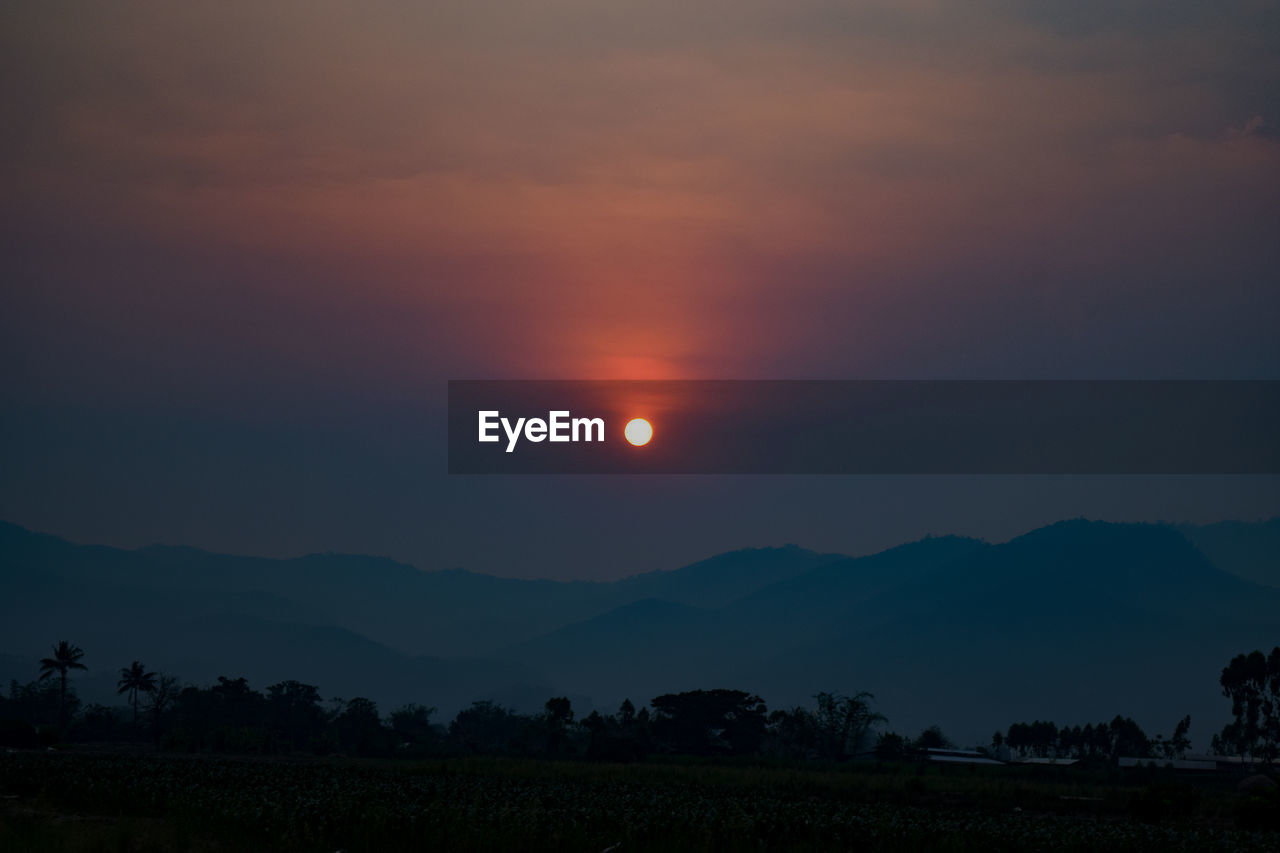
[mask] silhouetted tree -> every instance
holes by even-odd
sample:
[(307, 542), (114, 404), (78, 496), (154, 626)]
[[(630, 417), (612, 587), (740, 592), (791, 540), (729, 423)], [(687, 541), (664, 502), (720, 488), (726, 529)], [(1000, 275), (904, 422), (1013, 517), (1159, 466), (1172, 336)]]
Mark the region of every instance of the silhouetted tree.
[(1219, 680), (1223, 695), (1231, 699), (1233, 719), (1214, 740), (1215, 747), (1224, 751), (1228, 748), (1241, 755), (1255, 755), (1274, 762), (1280, 749), (1280, 646), (1276, 646), (1268, 656), (1258, 650), (1235, 656), (1223, 670)]
[(883, 715), (870, 710), (870, 701), (874, 699), (873, 694), (863, 691), (851, 697), (825, 692), (821, 692), (815, 695), (817, 706), (814, 716), (818, 729), (819, 745), (824, 757), (838, 760), (857, 754), (862, 748), (872, 725), (887, 720)]
[(600, 714), (598, 710), (593, 709), (586, 717), (579, 721), (579, 725), (586, 731), (591, 732), (602, 731), (605, 726), (605, 718)]
[(317, 687), (294, 680), (289, 680), (268, 686), (265, 704), (266, 722), (275, 744), (287, 750), (305, 750), (319, 751), (324, 734), (325, 720), (321, 697)]
[(40, 659), (40, 679), (44, 680), (56, 672), (60, 675), (60, 729), (65, 731), (67, 719), (67, 699), (66, 701), (68, 672), (73, 669), (87, 670), (87, 666), (79, 662), (84, 654), (83, 650), (62, 639), (53, 649), (53, 656)]
[[(1117, 715), (1111, 722), (1059, 728), (1051, 721), (1036, 720), (1032, 723), (1016, 723), (1010, 726), (1002, 741), (1011, 752), (1021, 757), (1027, 756), (1058, 758), (1076, 757), (1082, 759), (1113, 759), (1119, 756), (1153, 757), (1153, 743), (1133, 719)], [(1180, 727), (1181, 737), (1185, 740), (1186, 729)], [(1183, 722), (1189, 727), (1189, 718)]]
[(769, 730), (772, 737), (772, 749), (788, 757), (833, 760), (841, 760), (857, 754), (866, 748), (869, 733), (873, 726), (886, 720), (884, 715), (870, 711), (870, 701), (875, 697), (867, 692), (861, 692), (852, 697), (826, 692), (814, 695), (816, 707), (811, 710), (803, 707), (774, 711), (769, 717)]
[(775, 710), (769, 715), (768, 722), (769, 731), (772, 736), (772, 750), (787, 758), (800, 759), (818, 759), (820, 752), (817, 720), (807, 708), (797, 707), (790, 710), (782, 709)]
[(643, 757), (651, 750), (648, 710), (643, 708), (637, 712), (632, 702), (627, 698), (621, 704), (617, 715), (602, 715), (595, 709), (578, 723), (578, 729), (586, 735), (585, 756), (592, 760), (620, 762), (630, 762)]
[(1054, 722), (1037, 720), (1030, 724), (1022, 723), (1015, 724), (1009, 728), (1007, 742), (1010, 749), (1016, 751), (1020, 756), (1051, 757), (1055, 754), (1060, 742), (1060, 734)]
[[(26, 721), (33, 726), (43, 726), (52, 729), (58, 726), (62, 713), (62, 704), (58, 685), (48, 681), (36, 680), (23, 684), (11, 679), (9, 694), (5, 702), (5, 716), (15, 719)], [(69, 713), (73, 716), (78, 707), (78, 700), (72, 692), (66, 698)]]
[(436, 728), (431, 722), (431, 716), (436, 712), (436, 708), (414, 703), (410, 703), (392, 712), (389, 718), (391, 732), (398, 741), (398, 748), (402, 754), (413, 755), (422, 755), (435, 747), (438, 741)]
[(553, 755), (562, 753), (566, 750), (568, 743), (568, 727), (573, 722), (574, 716), (570, 700), (565, 697), (554, 697), (545, 702), (543, 719), (545, 723), (547, 734), (547, 751)]
[(90, 704), (72, 721), (69, 738), (78, 741), (106, 741), (115, 739), (122, 727), (122, 719), (117, 709), (99, 704)]
[(138, 696), (139, 692), (150, 694), (156, 690), (156, 673), (146, 671), (145, 667), (140, 661), (134, 660), (131, 665), (120, 670), (121, 677), (117, 684), (117, 694), (123, 694), (128, 693), (133, 712), (133, 725), (136, 732), (138, 719)]
[(910, 745), (904, 736), (891, 732), (880, 733), (877, 739), (874, 750), (877, 759), (883, 761), (900, 761), (906, 759), (910, 752)]
[(945, 736), (938, 725), (933, 725), (921, 732), (914, 742), (914, 748), (921, 751), (929, 749), (946, 749), (951, 748), (955, 745)]
[(1084, 758), (1085, 742), (1083, 728), (1078, 724), (1070, 727), (1064, 725), (1058, 732), (1058, 744), (1055, 756), (1066, 758), (1072, 757)]
[(181, 681), (177, 675), (158, 673), (155, 683), (155, 687), (148, 696), (146, 710), (150, 718), (154, 737), (158, 740), (163, 734), (165, 723), (169, 714), (176, 702), (181, 689)]
[(246, 679), (219, 676), (216, 684), (204, 689), (192, 686), (181, 689), (174, 703), (173, 724), (166, 736), (170, 744), (188, 749), (258, 753), (267, 751), (269, 739), (264, 720), (265, 697), (250, 688)]
[(449, 726), (449, 739), (465, 752), (488, 754), (510, 751), (519, 742), (526, 718), (498, 704), (488, 700), (475, 701), (469, 708), (460, 711)]
[(358, 755), (368, 756), (380, 754), (386, 750), (386, 738), (377, 709), (376, 703), (366, 698), (358, 697), (348, 701), (342, 713), (334, 720), (338, 742), (341, 747)]
[(655, 711), (654, 732), (672, 751), (693, 754), (709, 754), (718, 753), (749, 754), (758, 750), (766, 731), (766, 706), (760, 697), (738, 690), (716, 689), (688, 691), (677, 694), (666, 694), (652, 699), (651, 704)]
[(232, 679), (219, 675), (218, 682), (209, 689), (213, 700), (215, 717), (223, 731), (224, 745), (233, 749), (242, 749), (248, 751), (260, 751), (263, 732), (260, 727), (264, 698), (262, 694), (250, 688), (245, 677)]
[(544, 707), (545, 714), (548, 719), (555, 721), (558, 725), (565, 726), (573, 721), (574, 715), (570, 700), (565, 697), (555, 697), (547, 700)]
[(618, 716), (618, 726), (622, 739), (630, 745), (629, 752), (631, 757), (640, 758), (648, 754), (651, 748), (650, 714), (648, 708), (642, 708), (636, 711), (629, 697), (621, 703)]
[(1112, 721), (1109, 726), (1111, 737), (1111, 748), (1113, 757), (1127, 756), (1132, 757), (1151, 757), (1151, 742), (1138, 724), (1131, 718), (1123, 718), (1118, 715)]
[(1188, 736), (1192, 718), (1188, 715), (1177, 723), (1173, 735), (1169, 740), (1164, 742), (1166, 759), (1181, 758), (1190, 746), (1190, 740)]

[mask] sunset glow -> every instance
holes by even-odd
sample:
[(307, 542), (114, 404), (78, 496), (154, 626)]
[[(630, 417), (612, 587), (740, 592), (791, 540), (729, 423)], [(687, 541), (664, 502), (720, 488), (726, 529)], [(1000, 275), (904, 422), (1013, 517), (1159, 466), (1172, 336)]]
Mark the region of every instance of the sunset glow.
[[(1277, 223), (1280, 219), (1280, 77), (1275, 60), (1276, 4), (1231, 0), (1213, 4), (998, 3), (626, 0), (320, 3), (72, 3), (14, 5), (0, 28), (1, 89), (11, 114), (0, 140), (6, 171), (3, 303), (5, 446), (0, 518), (122, 545), (174, 541), (283, 555), (320, 548), (386, 552), (414, 563), (493, 572), (574, 573), (578, 563), (637, 573), (741, 541), (735, 531), (685, 523), (700, 508), (742, 501), (716, 524), (753, 514), (752, 542), (821, 528), (830, 548), (862, 549), (944, 529), (961, 508), (992, 518), (945, 488), (885, 502), (869, 483), (840, 484), (858, 495), (787, 498), (739, 484), (656, 495), (610, 483), (656, 530), (664, 512), (673, 531), (614, 548), (633, 528), (554, 538), (574, 556), (529, 551), (526, 534), (491, 537), (482, 518), (578, 500), (566, 518), (601, 504), (576, 482), (553, 483), (548, 499), (529, 483), (457, 484), (440, 474), (441, 390), (450, 378), (526, 380), (1256, 378), (1280, 375)], [(618, 430), (636, 412), (658, 427), (664, 453), (683, 437), (686, 401), (628, 392), (602, 411), (617, 449), (630, 450)], [(1055, 500), (1019, 496), (1001, 534), (1088, 511), (1089, 504), (1061, 483)], [(932, 506), (938, 517), (903, 525), (862, 515), (859, 535), (833, 506)], [(1188, 483), (1167, 493), (1166, 518), (1190, 518), (1218, 492)], [(1280, 507), (1272, 489), (1264, 506), (1246, 502), (1250, 518)], [(1117, 518), (1147, 517), (1150, 506), (1120, 508)], [(798, 521), (769, 521), (775, 501)]]

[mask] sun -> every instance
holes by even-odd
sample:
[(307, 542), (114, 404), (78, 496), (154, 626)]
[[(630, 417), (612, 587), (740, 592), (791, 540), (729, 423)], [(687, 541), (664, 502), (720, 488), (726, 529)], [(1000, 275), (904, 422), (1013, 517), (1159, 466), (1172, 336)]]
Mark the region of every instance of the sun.
[(653, 435), (653, 428), (649, 421), (643, 418), (634, 418), (627, 422), (624, 429), (624, 434), (627, 441), (634, 446), (642, 446), (648, 443)]

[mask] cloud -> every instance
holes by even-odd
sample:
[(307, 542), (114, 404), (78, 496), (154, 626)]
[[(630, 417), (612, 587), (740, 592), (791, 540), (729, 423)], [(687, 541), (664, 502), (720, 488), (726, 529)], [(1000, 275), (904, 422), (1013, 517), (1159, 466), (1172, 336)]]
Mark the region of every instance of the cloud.
[[(972, 335), (986, 322), (993, 353), (1010, 324), (1039, 323), (1074, 297), (1034, 285), (1032, 257), (1058, 270), (1093, 270), (1075, 291), (1127, 311), (1111, 294), (1166, 279), (1169, 268), (1213, 268), (1218, 236), (1252, 259), (1267, 250), (1241, 243), (1234, 215), (1274, 215), (1275, 153), (1241, 143), (1273, 132), (1259, 123), (1225, 139), (1219, 129), (1261, 109), (1275, 79), (1251, 6), (1202, 29), (1198, 20), (1143, 26), (1141, 14), (1047, 7), (1041, 17), (999, 4), (773, 2), (483, 2), (226, 5), (84, 4), (72, 15), (36, 5), (7, 13), (3, 93), (18, 118), (0, 138), (14, 192), (4, 209), (28, 233), (82, 248), (83, 263), (23, 299), (46, 325), (99, 302), (94, 245), (108, 242), (246, 259), (237, 275), (202, 283), (176, 262), (164, 272), (169, 287), (274, 318), (299, 340), (332, 338), (353, 290), (360, 293), (383, 356), (365, 369), (390, 375), (406, 353), (430, 363), (500, 362), (492, 347), (468, 347), (463, 341), (498, 342), (533, 372), (607, 374), (615, 364), (709, 364), (722, 371), (758, 371), (786, 353), (841, 366), (913, 347), (927, 366), (946, 335)], [(176, 307), (145, 274), (113, 276), (110, 287), (137, 310), (102, 334), (160, 328)], [(419, 317), (448, 328), (420, 342), (398, 317)], [(298, 362), (329, 362), (299, 342)], [(290, 316), (287, 306), (305, 298), (313, 308)], [(788, 333), (760, 334), (767, 320)]]
[(1228, 138), (1237, 137), (1255, 138), (1274, 141), (1280, 139), (1280, 129), (1264, 120), (1261, 116), (1255, 115), (1245, 122), (1242, 127), (1228, 129), (1227, 134)]

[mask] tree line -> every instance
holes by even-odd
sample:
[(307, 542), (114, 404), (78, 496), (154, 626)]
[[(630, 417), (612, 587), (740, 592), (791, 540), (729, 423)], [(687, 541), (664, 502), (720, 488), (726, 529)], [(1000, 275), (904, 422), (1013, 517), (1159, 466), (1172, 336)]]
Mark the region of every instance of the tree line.
[[(7, 695), (0, 694), (0, 743), (16, 747), (61, 741), (136, 741), (145, 737), (166, 750), (274, 754), (302, 753), (383, 756), (508, 755), (633, 761), (655, 753), (719, 756), (761, 755), (792, 759), (838, 761), (872, 753), (881, 760), (901, 760), (953, 745), (936, 725), (911, 738), (878, 729), (889, 721), (873, 709), (874, 695), (819, 692), (811, 705), (770, 711), (758, 695), (731, 689), (695, 690), (656, 696), (643, 708), (625, 699), (615, 713), (577, 716), (568, 697), (552, 697), (538, 714), (524, 714), (491, 701), (476, 701), (446, 723), (435, 720), (436, 708), (418, 704), (403, 705), (384, 717), (374, 701), (364, 697), (323, 700), (318, 687), (289, 679), (255, 691), (244, 678), (219, 677), (212, 686), (187, 685), (171, 674), (150, 671), (138, 660), (121, 669), (116, 691), (126, 700), (128, 711), (101, 705), (82, 706), (69, 682), (74, 672), (87, 669), (82, 649), (63, 640), (39, 664), (39, 678), (26, 684), (11, 681)], [(1180, 757), (1189, 747), (1190, 716), (1179, 721), (1170, 737), (1149, 737), (1134, 720), (1117, 715), (1111, 722), (1059, 728), (1054, 722), (1017, 723), (994, 735), (987, 752), (995, 756), (1095, 759)], [(1236, 656), (1223, 670), (1218, 684), (1231, 703), (1234, 720), (1212, 739), (1214, 751), (1275, 760), (1280, 747), (1280, 649), (1264, 655), (1259, 651)]]
[(172, 675), (148, 671), (138, 660), (121, 670), (118, 691), (128, 701), (129, 712), (100, 705), (82, 706), (67, 682), (73, 669), (83, 669), (81, 649), (60, 643), (53, 658), (42, 660), (42, 678), (26, 684), (11, 682), (7, 697), (0, 694), (0, 739), (9, 745), (31, 746), (56, 740), (95, 741), (151, 739), (161, 748), (175, 751), (268, 754), (308, 753), (383, 756), (511, 755), (535, 757), (580, 757), (604, 760), (636, 760), (657, 752), (717, 756), (769, 754), (798, 758), (844, 759), (857, 753), (870, 738), (871, 727), (885, 718), (871, 710), (872, 695), (817, 694), (814, 707), (769, 711), (760, 696), (732, 689), (696, 690), (657, 696), (644, 708), (624, 699), (616, 713), (603, 714), (597, 709), (578, 719), (567, 697), (552, 697), (538, 714), (524, 714), (489, 700), (476, 701), (445, 724), (435, 720), (436, 708), (418, 704), (402, 705), (384, 718), (373, 700), (364, 697), (324, 700), (317, 686), (287, 680), (255, 691), (244, 678), (220, 677), (209, 686), (183, 685)]
[[(1051, 721), (1013, 724), (1006, 732), (996, 732), (992, 739), (992, 750), (1005, 750), (1020, 757), (1063, 758), (1082, 759), (1128, 757), (1170, 759), (1183, 757), (1189, 747), (1190, 716), (1183, 717), (1176, 725), (1170, 737), (1148, 737), (1134, 720), (1117, 715), (1110, 723), (1059, 728)], [(1221, 672), (1218, 683), (1223, 696), (1231, 700), (1232, 721), (1211, 737), (1210, 752), (1220, 755), (1235, 755), (1270, 762), (1280, 759), (1280, 645), (1267, 654), (1259, 650), (1236, 655)]]
[(1048, 758), (1086, 760), (1128, 757), (1170, 760), (1183, 757), (1190, 746), (1189, 732), (1191, 721), (1189, 714), (1180, 720), (1169, 738), (1159, 735), (1150, 738), (1133, 719), (1117, 715), (1110, 722), (1059, 727), (1052, 721), (1035, 721), (1031, 723), (1015, 723), (1005, 732), (996, 732), (992, 739), (992, 751), (998, 755), (1006, 752), (1020, 758)]

